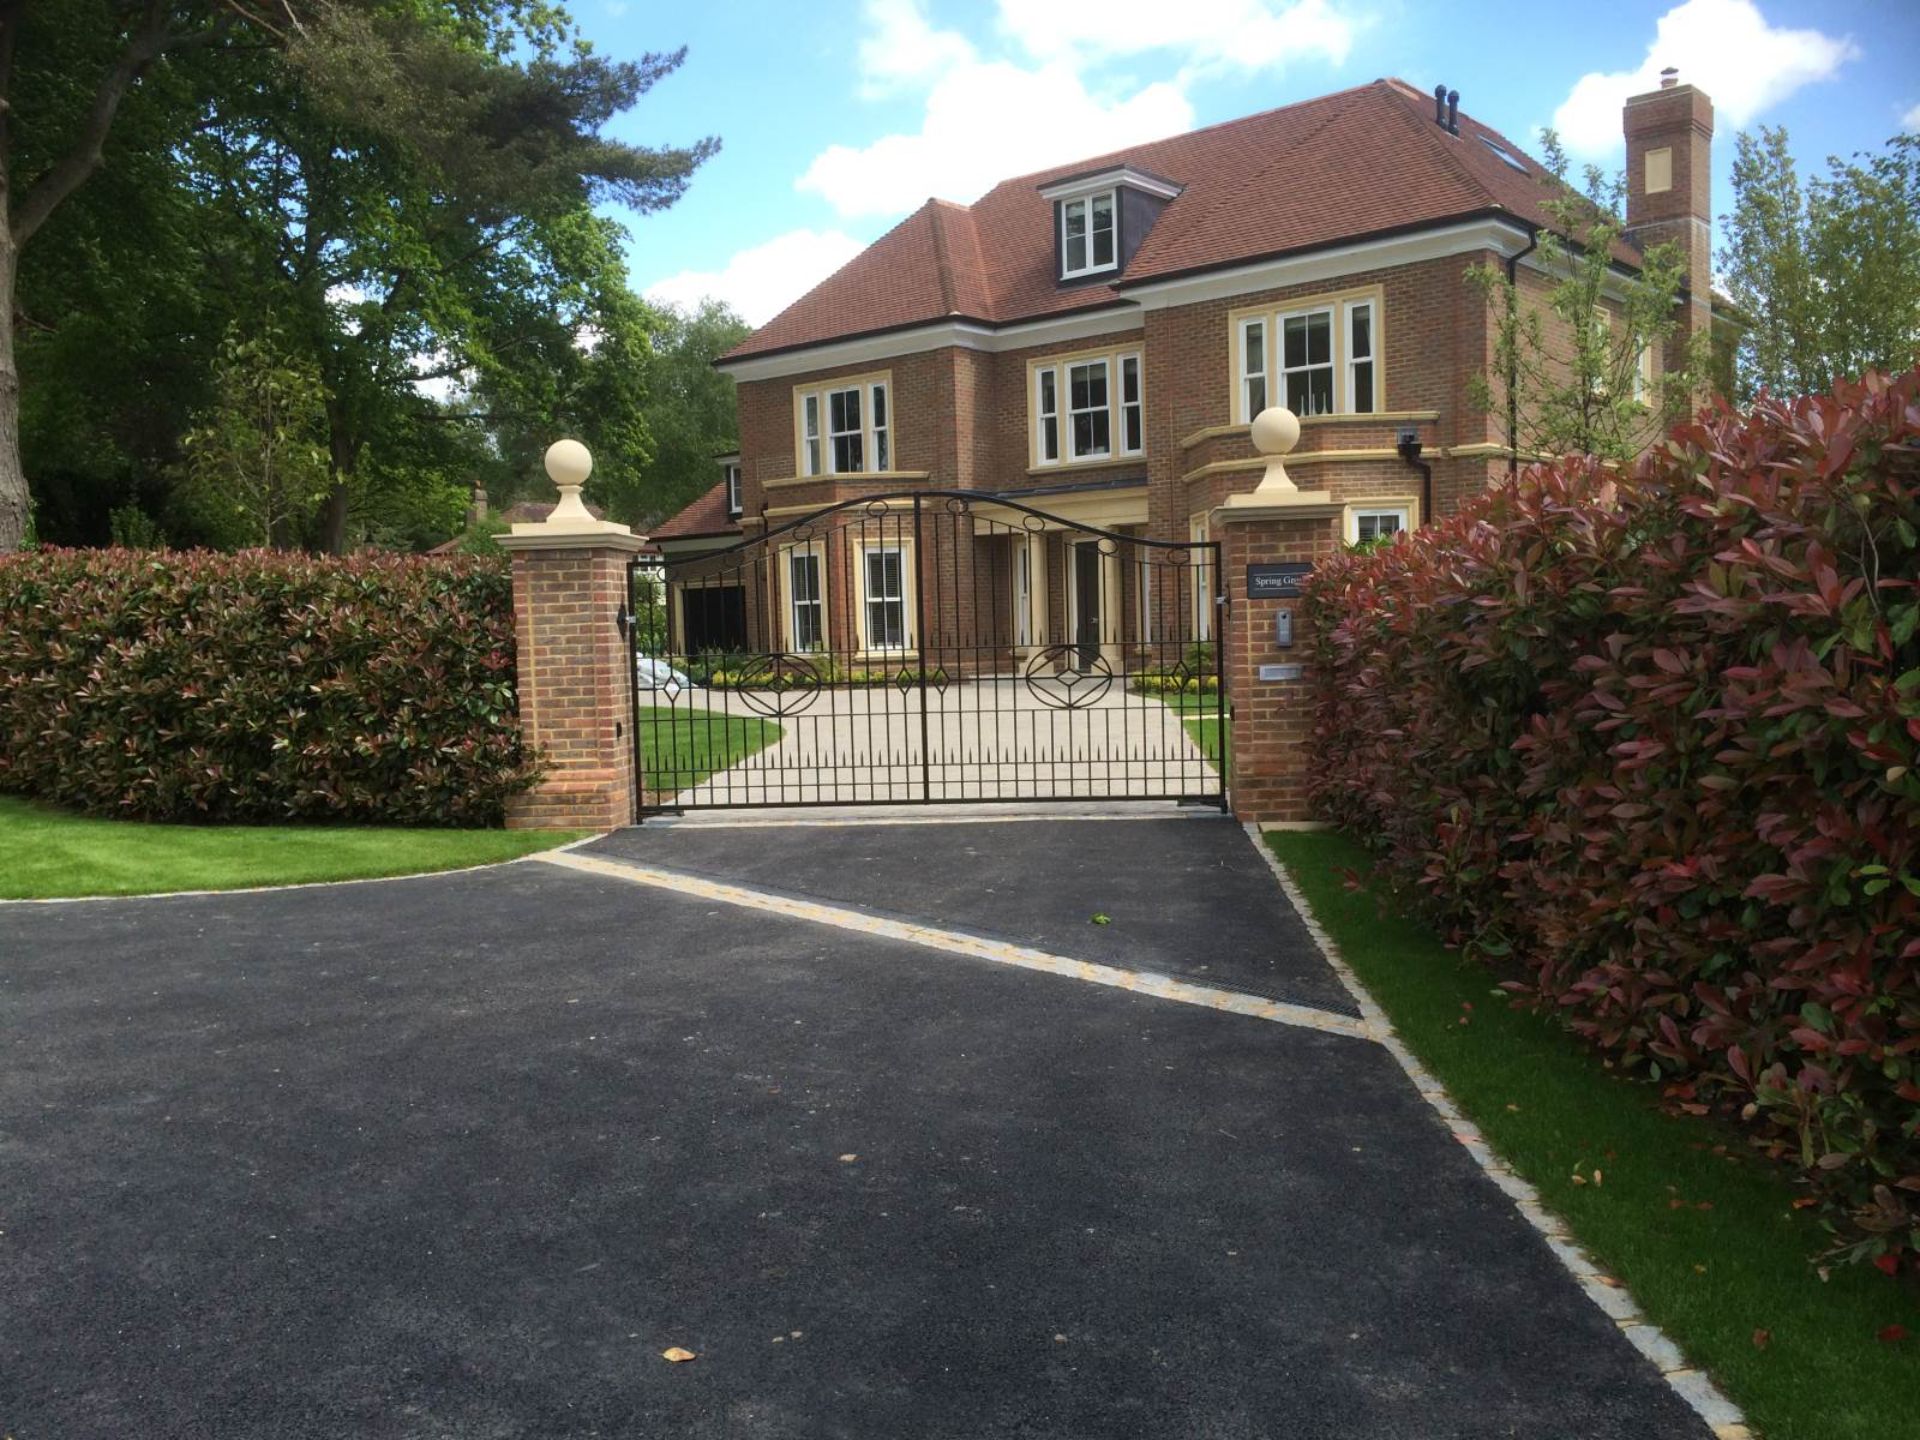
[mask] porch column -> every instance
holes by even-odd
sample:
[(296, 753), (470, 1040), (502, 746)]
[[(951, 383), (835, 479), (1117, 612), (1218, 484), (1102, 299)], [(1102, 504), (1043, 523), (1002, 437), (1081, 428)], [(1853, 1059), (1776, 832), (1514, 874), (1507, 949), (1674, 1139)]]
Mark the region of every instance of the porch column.
[[(1311, 722), (1309, 674), (1305, 658), (1308, 640), (1297, 601), (1300, 587), (1313, 568), (1336, 551), (1342, 507), (1325, 491), (1299, 491), (1285, 471), (1283, 457), (1298, 442), (1299, 422), (1289, 410), (1275, 406), (1260, 413), (1251, 425), (1254, 447), (1269, 457), (1265, 474), (1256, 490), (1231, 496), (1209, 517), (1214, 536), (1221, 544), (1221, 564), (1231, 603), (1221, 657), (1231, 703), (1229, 798), (1236, 817), (1249, 822), (1307, 822), (1308, 741)], [(1290, 635), (1282, 636), (1279, 616), (1286, 613)]]
[(632, 652), (618, 622), (628, 605), (628, 562), (646, 543), (627, 526), (593, 519), (580, 500), (580, 489), (591, 470), (591, 456), (579, 442), (561, 439), (546, 451), (545, 464), (561, 498), (544, 522), (516, 524), (497, 541), (511, 555), (520, 714), (525, 733), (548, 767), (537, 787), (509, 801), (505, 824), (512, 829), (610, 829), (632, 823), (635, 817)]

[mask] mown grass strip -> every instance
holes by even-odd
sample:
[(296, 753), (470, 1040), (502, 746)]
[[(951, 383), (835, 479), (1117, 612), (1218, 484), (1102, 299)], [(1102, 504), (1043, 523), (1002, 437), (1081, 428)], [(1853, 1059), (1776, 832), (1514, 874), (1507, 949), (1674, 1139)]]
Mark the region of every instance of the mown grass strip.
[(0, 899), (41, 899), (226, 889), (371, 878), (447, 870), (509, 860), (579, 838), (583, 832), (413, 829), (377, 827), (159, 824), (78, 816), (13, 797), (0, 797)]
[[(1768, 1440), (1878, 1440), (1920, 1432), (1920, 1296), (1868, 1267), (1837, 1269), (1824, 1281), (1808, 1258), (1822, 1247), (1823, 1231), (1792, 1203), (1800, 1192), (1723, 1126), (1662, 1111), (1656, 1088), (1614, 1071), (1548, 1018), (1511, 1009), (1486, 968), (1463, 961), (1418, 924), (1383, 906), (1377, 890), (1349, 891), (1345, 873), (1369, 874), (1368, 856), (1352, 841), (1336, 835), (1284, 833), (1266, 837), (1353, 969), (1391, 1020), (1405, 1045), (1434, 1073), (1503, 1159), (1536, 1187), (1597, 1263), (1628, 1286), (1649, 1318), (1720, 1384)], [(1908, 1338), (1879, 1339), (1889, 1326), (1904, 1327)]]

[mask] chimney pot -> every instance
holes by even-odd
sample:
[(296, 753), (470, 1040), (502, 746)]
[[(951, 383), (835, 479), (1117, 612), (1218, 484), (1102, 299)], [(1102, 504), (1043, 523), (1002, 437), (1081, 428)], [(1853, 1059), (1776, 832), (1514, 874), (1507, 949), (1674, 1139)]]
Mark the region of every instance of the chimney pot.
[(1434, 123), (1444, 128), (1446, 123), (1445, 116), (1445, 101), (1447, 86), (1443, 83), (1436, 86), (1434, 91), (1435, 107)]
[(1450, 134), (1457, 136), (1459, 132), (1458, 113), (1459, 93), (1456, 89), (1449, 91), (1447, 98), (1447, 118), (1446, 127)]
[(1669, 89), (1676, 86), (1678, 82), (1678, 72), (1676, 67), (1669, 66), (1662, 69), (1660, 73), (1660, 89)]

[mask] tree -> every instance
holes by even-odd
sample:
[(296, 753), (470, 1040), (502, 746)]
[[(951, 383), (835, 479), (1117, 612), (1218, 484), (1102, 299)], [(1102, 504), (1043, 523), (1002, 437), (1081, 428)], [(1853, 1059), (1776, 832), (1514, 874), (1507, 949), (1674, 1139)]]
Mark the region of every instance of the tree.
[(654, 443), (654, 458), (645, 471), (630, 519), (649, 525), (679, 510), (717, 482), (716, 456), (738, 448), (734, 379), (714, 369), (712, 363), (751, 333), (751, 327), (723, 302), (707, 299), (691, 312), (668, 306), (653, 337), (653, 363), (644, 415)]
[(1868, 369), (1904, 370), (1920, 355), (1920, 137), (1899, 136), (1878, 156), (1857, 155), (1851, 163), (1829, 158), (1830, 175), (1801, 187), (1784, 128), (1761, 127), (1757, 136), (1740, 133), (1733, 172), (1734, 208), (1725, 220), (1727, 242), (1718, 256), (1728, 290), (1746, 325), (1735, 354), (1737, 393), (1745, 401), (1764, 388), (1787, 396), (1821, 392)]
[[(170, 101), (185, 182), (223, 213), (222, 252), (240, 283), (267, 297), (320, 368), (327, 399), (330, 488), (314, 539), (330, 550), (342, 546), (359, 465), (369, 441), (422, 380), (470, 371), (469, 332), (495, 258), (526, 251), (535, 270), (552, 271), (538, 231), (609, 200), (646, 212), (672, 203), (717, 142), (660, 150), (607, 139), (601, 129), (680, 63), (683, 52), (626, 63), (603, 60), (575, 37), (563, 10), (538, 0), (82, 0), (54, 8), (0, 0), (0, 367), (0, 551), (19, 543), (28, 498), (18, 445), (19, 385), (11, 314), (21, 251), (110, 155), (117, 115), (147, 93)], [(198, 58), (203, 89), (182, 95), (169, 86), (172, 71)], [(438, 357), (422, 374), (417, 356)]]
[(222, 350), (215, 383), (215, 401), (185, 438), (188, 478), (184, 497), (205, 519), (207, 527), (229, 544), (284, 548), (298, 543), (328, 491), (324, 396), (318, 370), (307, 358), (290, 352), (270, 316), (254, 335), (231, 332)]
[(1540, 231), (1533, 261), (1549, 276), (1544, 306), (1531, 301), (1521, 280), (1509, 281), (1503, 269), (1489, 265), (1473, 267), (1468, 279), (1488, 300), (1495, 324), (1492, 375), (1473, 377), (1470, 394), (1477, 405), (1501, 416), (1505, 443), (1519, 454), (1589, 453), (1625, 462), (1639, 453), (1673, 414), (1685, 407), (1709, 370), (1705, 337), (1698, 337), (1681, 363), (1656, 374), (1651, 362), (1679, 326), (1678, 307), (1687, 265), (1681, 248), (1670, 243), (1647, 248), (1631, 269), (1618, 263), (1627, 228), (1620, 217), (1625, 181), (1588, 166), (1584, 193), (1567, 182), (1567, 160), (1555, 133), (1543, 137), (1550, 195), (1542, 204), (1552, 223)]

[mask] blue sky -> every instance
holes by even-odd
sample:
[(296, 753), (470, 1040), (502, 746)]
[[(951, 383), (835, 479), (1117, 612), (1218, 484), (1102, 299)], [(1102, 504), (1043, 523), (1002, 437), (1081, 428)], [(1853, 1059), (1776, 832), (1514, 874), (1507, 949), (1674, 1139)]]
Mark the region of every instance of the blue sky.
[(1826, 155), (1875, 148), (1901, 129), (1920, 129), (1920, 5), (1908, 0), (1680, 0), (1664, 4), (1420, 3), (1392, 0), (717, 0), (693, 7), (634, 0), (570, 0), (585, 35), (610, 56), (689, 46), (687, 62), (616, 126), (620, 135), (653, 144), (718, 134), (724, 146), (671, 211), (630, 219), (629, 266), (637, 289), (683, 303), (712, 293), (761, 323), (931, 195), (970, 202), (994, 180), (1395, 74), (1426, 90), (1442, 80), (1462, 92), (1461, 108), (1526, 144), (1543, 124), (1560, 127), (1576, 159), (1620, 166), (1619, 105), (1669, 63), (1716, 101), (1714, 206), (1726, 210), (1736, 130), (1785, 124), (1804, 174), (1823, 169)]

